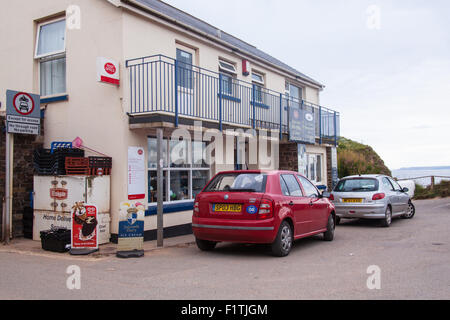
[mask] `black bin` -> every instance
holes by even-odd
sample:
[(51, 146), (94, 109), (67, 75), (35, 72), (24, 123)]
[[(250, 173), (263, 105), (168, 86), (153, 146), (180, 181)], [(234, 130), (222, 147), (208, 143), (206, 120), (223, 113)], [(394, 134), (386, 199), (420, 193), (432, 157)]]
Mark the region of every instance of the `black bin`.
[(69, 250), (69, 246), (67, 246), (71, 244), (71, 230), (63, 227), (56, 227), (49, 230), (41, 231), (40, 233), (42, 248), (44, 250), (55, 252), (65, 252)]

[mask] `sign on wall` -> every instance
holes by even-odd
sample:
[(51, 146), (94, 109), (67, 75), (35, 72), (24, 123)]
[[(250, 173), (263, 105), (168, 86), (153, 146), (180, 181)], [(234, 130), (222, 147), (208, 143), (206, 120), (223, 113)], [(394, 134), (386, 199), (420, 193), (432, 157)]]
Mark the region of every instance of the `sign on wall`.
[(119, 85), (120, 83), (119, 65), (116, 61), (102, 57), (98, 57), (97, 60), (97, 81), (102, 82), (110, 83), (112, 84)]
[(10, 90), (7, 90), (6, 95), (7, 101), (6, 108), (7, 132), (11, 133), (25, 134), (40, 135), (40, 95), (29, 93)]
[(312, 111), (301, 108), (293, 107), (289, 107), (289, 140), (291, 141), (315, 144), (315, 119), (314, 114)]
[(145, 199), (146, 190), (145, 177), (146, 177), (145, 162), (145, 155), (143, 147), (128, 147), (128, 200)]

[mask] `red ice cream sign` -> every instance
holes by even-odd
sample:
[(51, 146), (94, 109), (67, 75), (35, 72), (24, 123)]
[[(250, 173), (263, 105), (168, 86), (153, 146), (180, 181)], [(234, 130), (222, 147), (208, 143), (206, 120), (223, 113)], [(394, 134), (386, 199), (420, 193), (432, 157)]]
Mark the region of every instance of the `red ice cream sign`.
[(98, 232), (97, 207), (94, 205), (85, 204), (82, 202), (77, 202), (72, 208), (72, 239), (71, 248), (98, 248)]

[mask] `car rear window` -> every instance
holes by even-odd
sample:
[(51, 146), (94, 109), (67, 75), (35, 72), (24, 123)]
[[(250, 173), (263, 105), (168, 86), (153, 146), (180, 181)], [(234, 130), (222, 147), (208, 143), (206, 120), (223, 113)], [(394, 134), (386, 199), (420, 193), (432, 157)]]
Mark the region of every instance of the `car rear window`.
[(378, 181), (377, 179), (365, 178), (355, 178), (351, 179), (346, 179), (339, 181), (334, 190), (334, 191), (339, 192), (364, 192), (377, 191), (378, 189)]
[(223, 191), (230, 192), (261, 192), (261, 193), (265, 192), (266, 183), (267, 179), (267, 175), (260, 173), (226, 173), (217, 175), (205, 188), (205, 192)]

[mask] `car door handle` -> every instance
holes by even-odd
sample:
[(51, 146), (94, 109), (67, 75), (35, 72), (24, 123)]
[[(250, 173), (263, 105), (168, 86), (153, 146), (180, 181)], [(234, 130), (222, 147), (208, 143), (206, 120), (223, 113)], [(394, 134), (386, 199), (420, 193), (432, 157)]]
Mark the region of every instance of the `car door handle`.
[(294, 204), (293, 200), (292, 202), (291, 200), (289, 203), (290, 206), (293, 206)]
[(314, 203), (312, 201), (308, 204), (311, 206), (313, 206)]

